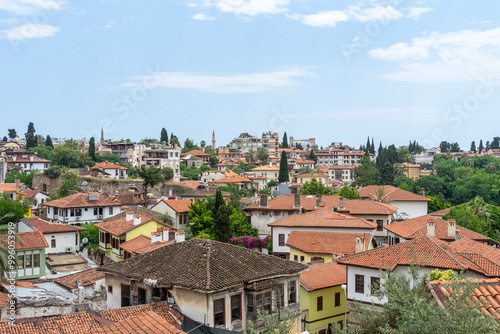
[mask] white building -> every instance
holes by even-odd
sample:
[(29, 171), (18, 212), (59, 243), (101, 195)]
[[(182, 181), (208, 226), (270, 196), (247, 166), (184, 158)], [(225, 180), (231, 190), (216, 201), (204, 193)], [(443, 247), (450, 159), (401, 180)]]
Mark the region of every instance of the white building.
[(48, 200), (49, 196), (48, 194), (38, 190), (23, 190), (22, 193), (24, 193), (26, 197), (26, 199), (30, 199), (31, 205), (32, 214), (36, 214), (39, 210), (40, 209), (42, 204), (46, 202)]
[(71, 253), (80, 251), (80, 247), (81, 243), (80, 238), (80, 232), (86, 230), (83, 228), (65, 224), (51, 222), (38, 218), (24, 218), (18, 222), (18, 232), (29, 232), (38, 231), (42, 232), (49, 246), (45, 251), (46, 255), (50, 254)]
[(181, 229), (186, 228), (189, 221), (189, 215), (188, 215), (192, 201), (188, 199), (174, 200), (168, 200), (162, 199), (150, 209), (153, 211), (170, 216), (171, 220), (171, 225), (177, 229)]
[(106, 178), (115, 179), (128, 179), (128, 168), (105, 161), (100, 163), (99, 163), (90, 168), (92, 169), (90, 170), (98, 170), (104, 173), (104, 174)]
[(47, 208), (47, 217), (50, 221), (55, 222), (71, 224), (78, 224), (90, 222), (99, 222), (107, 218), (115, 216), (121, 212), (121, 203), (113, 199), (105, 193), (97, 192), (85, 192), (74, 194), (55, 200), (44, 203)]
[(7, 170), (7, 165), (6, 158), (1, 156), (0, 157), (0, 183), (5, 183), (5, 181)]
[(33, 154), (27, 155), (14, 155), (7, 159), (7, 164), (13, 165), (17, 166), (21, 168), (26, 172), (37, 171), (44, 171), (50, 167), (51, 161), (49, 160), (43, 159)]
[(164, 168), (168, 167), (172, 169), (174, 173), (173, 182), (180, 182), (180, 161), (181, 149), (177, 147), (167, 147), (169, 148), (153, 149), (149, 148), (145, 150), (141, 151), (140, 159), (139, 164), (140, 166), (144, 165), (148, 166), (153, 164), (155, 167)]

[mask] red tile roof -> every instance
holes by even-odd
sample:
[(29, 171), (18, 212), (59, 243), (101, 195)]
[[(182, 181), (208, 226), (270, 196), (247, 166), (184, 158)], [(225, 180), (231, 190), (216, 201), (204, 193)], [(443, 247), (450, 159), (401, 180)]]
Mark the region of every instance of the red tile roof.
[(85, 270), (72, 274), (64, 276), (54, 279), (54, 283), (55, 282), (67, 288), (72, 290), (77, 288), (78, 286), (76, 282), (81, 280), (81, 285), (84, 287), (95, 283), (96, 281), (104, 279), (105, 275), (103, 274), (105, 273), (97, 272), (95, 267), (91, 269)]
[(325, 288), (346, 284), (346, 267), (335, 262), (331, 262), (327, 263), (314, 265), (310, 267), (305, 271), (301, 273), (300, 280), (300, 284), (309, 292)]
[(364, 252), (346, 256), (337, 261), (341, 264), (350, 265), (384, 270), (388, 269), (393, 270), (399, 265), (408, 266), (412, 263), (418, 264), (423, 267), (446, 269), (450, 269), (458, 271), (462, 271), (470, 270), (483, 275), (487, 275), (487, 273), (473, 262), (454, 250), (452, 244), (433, 237), (424, 236), (419, 238), (387, 247), (377, 248)]
[(359, 194), (364, 198), (371, 198), (376, 195), (376, 191), (380, 188), (384, 189), (390, 201), (411, 201), (430, 202), (431, 200), (423, 196), (415, 194), (405, 190), (396, 187), (385, 185), (386, 186), (371, 185), (373, 186), (368, 186), (358, 189)]
[[(345, 210), (340, 212), (353, 215), (392, 215), (397, 209), (395, 206), (370, 200), (356, 199), (358, 200), (345, 199)], [(301, 209), (294, 207), (294, 194), (290, 194), (277, 197), (268, 201), (268, 207), (260, 207), (259, 204), (253, 205), (246, 208), (243, 210), (249, 210), (298, 211)], [(300, 195), (301, 202), (301, 207), (308, 211), (316, 210), (316, 195)], [(338, 208), (340, 203), (339, 196), (333, 195), (323, 195), (322, 198), (326, 209)]]
[(325, 209), (320, 209), (303, 214), (294, 214), (276, 220), (268, 224), (268, 226), (277, 227), (275, 226), (290, 227), (310, 227), (314, 228), (319, 227), (357, 229), (365, 229), (372, 230), (376, 228), (377, 224), (364, 219), (342, 214)]
[(20, 191), (24, 194), (25, 194), (26, 198), (31, 198), (37, 194), (40, 193), (45, 195), (48, 196), (47, 194), (41, 191), (37, 190), (24, 190)]
[[(0, 191), (7, 192), (12, 192), (21, 191), (20, 188), (16, 187), (16, 184), (14, 183), (0, 183)], [(19, 184), (22, 185), (23, 185), (23, 183)]]
[(16, 157), (16, 161), (15, 159), (14, 161), (12, 157), (6, 159), (6, 162), (9, 163), (49, 163), (52, 161), (44, 159), (41, 158), (36, 156), (31, 155), (29, 155), (34, 157), (33, 161), (28, 157), (29, 158)]
[(231, 177), (227, 177), (212, 181), (209, 183), (252, 183), (252, 180), (249, 179), (241, 176), (229, 176)]
[(202, 157), (207, 156), (211, 156), (211, 154), (206, 153), (199, 150), (192, 150), (188, 152), (186, 152), (181, 154), (181, 158), (182, 157), (189, 155), (197, 156)]
[(297, 175), (296, 178), (328, 178), (328, 175), (322, 174), (317, 174), (307, 173), (305, 174)]
[(129, 317), (108, 326), (102, 327), (91, 332), (97, 334), (136, 334), (149, 333), (156, 334), (171, 333), (176, 334), (185, 333), (154, 312), (152, 311), (148, 311)]
[(162, 247), (172, 244), (175, 240), (166, 241), (162, 241), (156, 242), (152, 244), (151, 242), (151, 238), (147, 236), (141, 235), (134, 238), (121, 244), (120, 243), (120, 248), (130, 253), (135, 255), (147, 253)]
[(358, 234), (354, 233), (344, 233), (320, 232), (292, 231), (289, 236), (287, 241), (286, 246), (311, 254), (330, 254), (338, 256), (352, 254), (356, 253), (356, 240), (358, 237), (362, 239), (364, 244), (364, 251), (369, 249), (370, 243), (373, 236), (369, 233)]
[(12, 298), (13, 297), (10, 297), (8, 293), (6, 293), (0, 292), (0, 308), (4, 307), (7, 303), (9, 303)]
[(134, 225), (134, 218), (126, 222), (126, 216), (119, 217), (115, 219), (107, 220), (100, 223), (93, 225), (103, 231), (108, 232), (115, 236), (121, 236), (127, 232), (142, 225), (151, 221), (154, 221), (163, 225), (165, 224), (158, 220), (153, 218), (147, 217), (141, 215), (137, 215), (141, 218), (141, 223), (137, 225)]
[(161, 201), (154, 205), (151, 209), (152, 209), (160, 203), (162, 202), (164, 203), (174, 210), (175, 212), (180, 213), (185, 213), (190, 211), (190, 208), (189, 208), (192, 203), (192, 201), (188, 199), (180, 200), (168, 200), (162, 199)]
[(296, 159), (294, 160), (295, 164), (315, 164), (314, 160), (306, 159)]
[(128, 170), (128, 168), (105, 161), (106, 162), (101, 162), (90, 168), (93, 169), (100, 169), (98, 168), (107, 169), (115, 169)]
[(279, 171), (280, 168), (277, 166), (272, 166), (264, 165), (266, 166), (255, 167), (257, 168), (253, 168), (250, 170), (254, 172), (257, 171)]
[[(35, 231), (33, 232), (20, 232), (16, 233), (17, 239), (15, 239), (15, 249), (18, 250), (25, 249), (44, 248), (49, 246), (42, 232)], [(0, 243), (4, 245), (4, 247), (8, 247), (9, 243), (9, 235), (0, 235)]]
[[(107, 195), (99, 192), (86, 192), (82, 193), (77, 193), (55, 200), (43, 203), (46, 206), (50, 206), (60, 208), (71, 208), (94, 207), (121, 206), (121, 203), (113, 199)], [(89, 194), (95, 194), (99, 195), (99, 200), (89, 200)]]
[[(455, 241), (455, 235), (448, 235), (448, 221), (435, 217), (431, 214), (407, 220), (393, 223), (389, 225), (384, 226), (385, 229), (406, 239), (412, 239), (424, 236), (427, 234), (428, 219), (434, 219), (435, 231), (434, 233), (436, 237), (442, 240), (451, 241)], [(456, 229), (459, 233), (459, 239), (464, 239), (464, 238), (495, 243), (497, 242), (490, 238), (461, 226), (456, 225)]]
[(43, 233), (57, 233), (74, 232), (87, 230), (77, 226), (59, 223), (55, 223), (44, 220), (40, 218), (25, 218), (21, 220), (23, 221), (26, 225), (35, 229)]

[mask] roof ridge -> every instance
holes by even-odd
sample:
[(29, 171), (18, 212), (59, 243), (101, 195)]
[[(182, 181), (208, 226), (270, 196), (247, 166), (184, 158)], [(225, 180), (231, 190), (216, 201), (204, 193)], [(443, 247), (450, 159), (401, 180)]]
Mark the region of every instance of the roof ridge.
[(207, 255), (206, 264), (207, 279), (206, 288), (208, 291), (210, 288), (210, 282), (211, 284), (210, 275), (210, 263), (211, 247), (211, 243), (208, 243)]
[[(465, 267), (459, 261), (445, 250), (442, 246), (435, 242), (435, 240), (439, 240), (442, 241), (439, 239), (433, 239), (436, 237), (423, 236), (423, 237), (420, 238), (427, 238), (428, 239), (434, 244), (450, 258), (454, 261), (461, 267), (464, 269), (470, 269)], [(459, 253), (450, 248), (450, 251), (453, 253), (460, 255)], [(416, 240), (421, 239), (419, 238), (418, 238), (414, 240)]]

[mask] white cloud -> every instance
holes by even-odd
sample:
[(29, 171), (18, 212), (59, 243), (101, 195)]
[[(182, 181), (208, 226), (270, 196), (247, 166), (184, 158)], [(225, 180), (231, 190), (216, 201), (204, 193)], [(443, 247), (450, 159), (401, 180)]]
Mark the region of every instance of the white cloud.
[(408, 10), (407, 17), (416, 20), (420, 19), (420, 16), (426, 13), (430, 12), (434, 10), (433, 8), (423, 7), (413, 7)]
[(303, 24), (315, 27), (335, 27), (338, 22), (344, 21), (348, 21), (348, 16), (342, 11), (325, 11), (310, 15), (295, 14), (285, 15), (289, 18), (301, 21)]
[(14, 24), (19, 23), (19, 20), (17, 19), (0, 19), (0, 23), (7, 24)]
[(201, 21), (214, 20), (216, 19), (213, 17), (208, 16), (202, 13), (198, 13), (193, 16), (193, 19)]
[(25, 25), (6, 30), (1, 31), (2, 35), (0, 37), (5, 39), (14, 40), (28, 39), (49, 37), (54, 36), (61, 28), (50, 25), (25, 24)]
[(210, 75), (194, 73), (178, 72), (159, 72), (153, 75), (136, 77), (132, 78), (133, 80), (122, 85), (122, 87), (131, 87), (144, 86), (148, 88), (161, 87), (194, 89), (207, 92), (222, 93), (253, 93), (267, 91), (275, 89), (294, 86), (299, 83), (293, 79), (301, 77), (313, 75), (314, 74), (303, 69), (297, 68), (257, 73), (243, 74), (221, 75)]
[[(215, 8), (225, 13), (232, 13), (237, 15), (252, 16), (263, 14), (273, 14), (285, 12), (289, 3), (289, 0), (198, 0), (201, 6), (208, 8)], [(197, 7), (192, 2), (187, 5), (192, 8)]]
[(113, 25), (112, 24), (108, 24), (103, 27), (105, 29), (109, 29), (113, 28)]
[(15, 14), (22, 15), (26, 15), (35, 13), (38, 11), (58, 11), (63, 9), (67, 2), (62, 0), (0, 0), (0, 11), (6, 11)]
[(474, 81), (483, 76), (491, 74), (495, 76), (500, 75), (500, 28), (481, 31), (471, 30), (447, 33), (433, 33), (428, 36), (415, 38), (409, 43), (399, 43), (384, 49), (371, 50), (369, 54), (372, 58), (390, 61), (396, 61), (400, 63), (401, 71), (386, 74), (382, 77), (390, 80), (420, 82), (457, 81)]
[(358, 7), (350, 7), (348, 11), (350, 17), (360, 22), (379, 21), (385, 21), (387, 22), (392, 20), (396, 20), (404, 17), (404, 15), (399, 11), (390, 6), (385, 7), (381, 6), (377, 6), (372, 8), (359, 9)]

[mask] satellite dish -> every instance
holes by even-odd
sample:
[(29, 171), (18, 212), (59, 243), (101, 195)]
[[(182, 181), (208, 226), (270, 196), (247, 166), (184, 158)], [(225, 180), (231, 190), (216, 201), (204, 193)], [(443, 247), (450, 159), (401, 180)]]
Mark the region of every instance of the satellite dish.
[(83, 239), (82, 237), (82, 242), (83, 244), (87, 244), (89, 242), (88, 239), (89, 238), (84, 237)]

